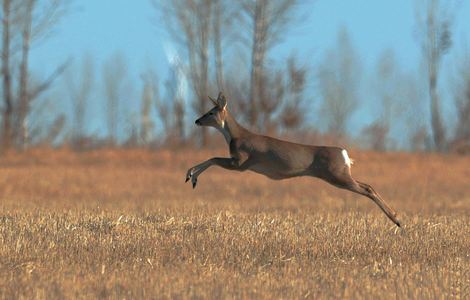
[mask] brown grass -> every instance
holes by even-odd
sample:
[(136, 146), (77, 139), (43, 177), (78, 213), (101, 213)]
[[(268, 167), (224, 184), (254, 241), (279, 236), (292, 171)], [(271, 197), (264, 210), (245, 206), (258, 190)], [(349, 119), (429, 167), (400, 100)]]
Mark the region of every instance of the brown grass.
[(329, 186), (318, 180), (306, 177), (276, 182), (249, 172), (240, 173), (211, 169), (201, 176), (196, 191), (183, 181), (187, 168), (215, 154), (225, 155), (224, 151), (175, 152), (119, 151), (104, 151), (76, 154), (65, 151), (34, 150), (26, 154), (13, 154), (0, 158), (0, 297), (5, 299), (120, 298), (261, 298), (274, 299), (311, 298), (429, 298), (470, 297), (470, 157), (352, 152), (354, 176), (373, 185), (399, 214), (404, 229), (397, 229), (370, 200)]

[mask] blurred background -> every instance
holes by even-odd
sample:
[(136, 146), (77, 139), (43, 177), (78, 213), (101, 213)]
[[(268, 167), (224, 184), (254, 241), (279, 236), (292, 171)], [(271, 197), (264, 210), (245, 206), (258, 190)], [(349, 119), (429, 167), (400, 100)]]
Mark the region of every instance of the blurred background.
[(223, 91), (229, 100), (229, 109), (242, 125), (259, 133), (270, 134), (305, 143), (347, 145), (351, 147), (381, 151), (428, 151), (470, 153), (470, 1), (434, 0), (367, 1), (223, 0), (128, 1), (122, 0), (83, 1), (57, 0), (2, 0), (0, 139), (3, 150), (23, 150), (33, 147), (67, 147), (78, 150), (112, 147), (166, 147), (223, 145), (223, 139), (214, 131), (194, 127), (194, 120), (211, 107), (207, 98)]

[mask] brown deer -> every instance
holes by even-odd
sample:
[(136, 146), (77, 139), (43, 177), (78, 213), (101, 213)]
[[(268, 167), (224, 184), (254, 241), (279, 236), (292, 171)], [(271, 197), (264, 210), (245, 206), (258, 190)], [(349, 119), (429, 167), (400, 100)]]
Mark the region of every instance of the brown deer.
[(369, 198), (377, 204), (381, 209), (396, 225), (400, 226), (396, 212), (382, 200), (378, 193), (369, 185), (355, 180), (351, 175), (351, 166), (353, 162), (349, 157), (346, 150), (338, 147), (304, 145), (285, 141), (253, 133), (239, 125), (227, 109), (227, 101), (223, 94), (219, 93), (217, 100), (208, 97), (216, 106), (194, 122), (197, 126), (213, 126), (222, 133), (228, 143), (231, 157), (227, 158), (214, 157), (189, 169), (186, 176), (186, 182), (191, 179), (193, 188), (196, 187), (198, 176), (211, 166), (216, 165), (229, 170), (243, 171), (250, 170), (276, 180), (300, 176), (310, 176), (319, 178), (339, 188), (346, 189)]

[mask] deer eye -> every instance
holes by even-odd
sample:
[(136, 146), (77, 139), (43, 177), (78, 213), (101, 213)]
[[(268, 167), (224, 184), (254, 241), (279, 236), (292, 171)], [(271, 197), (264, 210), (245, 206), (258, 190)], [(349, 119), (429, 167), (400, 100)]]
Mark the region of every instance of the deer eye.
[(209, 115), (213, 115), (213, 112), (209, 112)]

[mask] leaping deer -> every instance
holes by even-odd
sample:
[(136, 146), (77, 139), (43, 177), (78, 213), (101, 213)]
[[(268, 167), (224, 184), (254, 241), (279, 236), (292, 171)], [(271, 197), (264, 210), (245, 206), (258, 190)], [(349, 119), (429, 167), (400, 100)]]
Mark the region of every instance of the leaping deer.
[(250, 170), (276, 180), (300, 176), (310, 176), (319, 178), (339, 188), (346, 189), (369, 198), (377, 204), (380, 208), (396, 225), (400, 227), (396, 212), (388, 205), (370, 185), (355, 180), (351, 175), (351, 166), (353, 162), (349, 157), (346, 150), (338, 147), (304, 145), (285, 141), (274, 138), (253, 133), (239, 125), (227, 109), (227, 101), (223, 94), (219, 93), (217, 100), (208, 97), (216, 106), (195, 121), (195, 125), (216, 127), (226, 139), (230, 152), (230, 158), (214, 157), (189, 169), (186, 176), (186, 182), (191, 179), (193, 188), (196, 187), (198, 176), (208, 168), (214, 165), (230, 170), (242, 171)]

